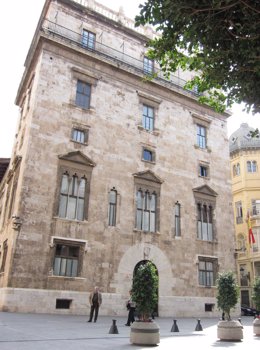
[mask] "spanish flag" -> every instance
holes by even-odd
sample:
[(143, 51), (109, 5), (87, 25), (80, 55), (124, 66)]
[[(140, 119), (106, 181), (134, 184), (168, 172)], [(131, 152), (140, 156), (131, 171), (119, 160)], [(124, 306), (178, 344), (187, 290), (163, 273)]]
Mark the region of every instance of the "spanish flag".
[(249, 243), (250, 245), (255, 243), (255, 240), (252, 228), (252, 226), (249, 212), (248, 211), (247, 217), (248, 233)]

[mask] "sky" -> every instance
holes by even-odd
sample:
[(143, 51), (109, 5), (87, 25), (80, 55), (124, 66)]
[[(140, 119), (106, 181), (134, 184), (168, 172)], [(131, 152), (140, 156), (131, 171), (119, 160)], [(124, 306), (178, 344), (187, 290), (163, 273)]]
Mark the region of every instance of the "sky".
[[(2, 2), (1, 6), (0, 17), (1, 54), (0, 59), (0, 94), (1, 98), (0, 127), (0, 158), (7, 158), (11, 156), (19, 115), (19, 109), (14, 103), (19, 85), (24, 69), (24, 63), (45, 0), (10, 0)], [(233, 115), (228, 118), (228, 137), (240, 127), (241, 123), (248, 123), (251, 127), (260, 128), (260, 114), (252, 115), (242, 111), (243, 107), (239, 105), (235, 105), (232, 109)], [(139, 12), (139, 4), (145, 1), (139, 0), (99, 0), (98, 2), (103, 4), (112, 9), (118, 11), (122, 6), (127, 17), (134, 18)]]

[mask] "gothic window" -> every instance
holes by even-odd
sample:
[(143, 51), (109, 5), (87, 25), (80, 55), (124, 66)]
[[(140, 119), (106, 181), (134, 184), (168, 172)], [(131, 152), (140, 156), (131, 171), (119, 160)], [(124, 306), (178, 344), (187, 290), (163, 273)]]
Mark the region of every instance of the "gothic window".
[(181, 236), (181, 208), (180, 203), (176, 202), (175, 205), (175, 237), (177, 237)]
[(109, 226), (116, 226), (116, 222), (117, 204), (117, 192), (114, 187), (113, 189), (110, 190), (109, 195)]
[(79, 178), (77, 174), (70, 176), (68, 172), (67, 172), (62, 175), (60, 194), (59, 209), (59, 217), (66, 218), (73, 220), (84, 220), (84, 212), (85, 196), (86, 182), (86, 178), (84, 177)]
[(198, 220), (197, 223), (198, 225), (197, 230), (198, 238), (202, 240), (211, 241), (213, 240), (213, 230), (212, 225), (213, 209), (211, 205), (203, 204), (198, 202), (197, 207), (197, 216)]
[(136, 200), (137, 204), (136, 221), (136, 228), (139, 230), (150, 232), (155, 232), (156, 230), (156, 203), (157, 197), (156, 192), (151, 192), (148, 190), (142, 189), (140, 188), (137, 192), (136, 196), (137, 196)]

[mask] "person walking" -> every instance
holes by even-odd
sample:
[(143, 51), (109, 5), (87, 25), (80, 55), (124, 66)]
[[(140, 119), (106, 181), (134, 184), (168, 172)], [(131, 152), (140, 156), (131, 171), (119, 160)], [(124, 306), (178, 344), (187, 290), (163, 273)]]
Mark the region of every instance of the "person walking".
[(127, 303), (127, 309), (129, 310), (128, 315), (127, 324), (126, 322), (125, 326), (130, 326), (131, 324), (131, 323), (135, 322), (135, 317), (134, 315), (136, 307), (136, 303), (132, 300), (132, 292), (131, 290), (129, 291), (130, 297)]
[(96, 322), (98, 317), (99, 308), (102, 303), (102, 295), (97, 286), (94, 289), (94, 291), (90, 293), (89, 298), (89, 302), (91, 307), (90, 312), (90, 316), (88, 322), (92, 322), (93, 316), (94, 314), (94, 322)]

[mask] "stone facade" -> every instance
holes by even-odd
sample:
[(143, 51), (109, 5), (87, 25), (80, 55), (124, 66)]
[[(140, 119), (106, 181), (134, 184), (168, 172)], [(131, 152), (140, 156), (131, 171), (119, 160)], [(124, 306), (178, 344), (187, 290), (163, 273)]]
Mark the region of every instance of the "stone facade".
[[(156, 79), (147, 79), (144, 69), (145, 43), (153, 34), (151, 30), (142, 28), (134, 29), (133, 23), (122, 14), (111, 11), (93, 1), (47, 0), (25, 62), (25, 72), (18, 91), (16, 102), (22, 110), (10, 166), (0, 185), (0, 240), (1, 244), (0, 309), (10, 311), (85, 314), (89, 312), (88, 295), (96, 284), (103, 293), (103, 304), (99, 312), (105, 315), (126, 315), (125, 306), (135, 267), (140, 262), (150, 260), (155, 264), (159, 274), (158, 311), (160, 316), (215, 316), (219, 314), (216, 305), (214, 281), (218, 271), (235, 269), (231, 189), (228, 142), (226, 124), (227, 114), (218, 114), (206, 106), (198, 104), (196, 93), (182, 89), (182, 78), (189, 76), (180, 72), (168, 82), (158, 74)], [(65, 192), (67, 180), (79, 185), (84, 195)], [(199, 219), (198, 208), (205, 209), (206, 220)], [(90, 98), (90, 103), (83, 107), (79, 98)], [(111, 190), (116, 196), (115, 204), (110, 201)], [(81, 217), (72, 218), (72, 208)], [(86, 90), (78, 91), (79, 81)], [(176, 216), (176, 206), (181, 210)]]

